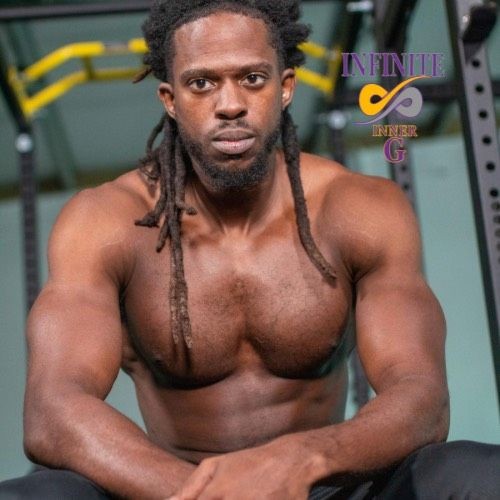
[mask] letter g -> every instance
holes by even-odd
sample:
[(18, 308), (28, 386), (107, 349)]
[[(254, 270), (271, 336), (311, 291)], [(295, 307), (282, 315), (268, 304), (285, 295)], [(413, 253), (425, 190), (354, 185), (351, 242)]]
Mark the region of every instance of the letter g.
[[(403, 147), (404, 143), (401, 137), (390, 137), (386, 142), (384, 146), (384, 153), (386, 158), (388, 162), (393, 163), (400, 163), (405, 159), (406, 155), (406, 151)], [(396, 149), (392, 148), (392, 144), (396, 142), (399, 147), (400, 148)]]

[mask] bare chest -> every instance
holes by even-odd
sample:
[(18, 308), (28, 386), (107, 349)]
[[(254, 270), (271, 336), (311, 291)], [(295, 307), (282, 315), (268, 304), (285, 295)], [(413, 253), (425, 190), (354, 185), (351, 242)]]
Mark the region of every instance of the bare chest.
[(298, 378), (319, 376), (336, 352), (347, 324), (352, 297), (349, 282), (341, 278), (332, 283), (325, 280), (311, 263), (297, 238), (291, 237), (287, 240), (273, 239), (243, 243), (183, 240), (185, 276), (188, 288), (188, 304), (194, 345), (189, 351), (174, 342), (172, 336), (169, 298), (170, 278), (170, 250), (167, 246), (160, 255), (154, 252), (154, 239), (143, 242), (125, 297), (130, 340), (136, 353), (150, 368), (157, 380), (167, 385), (202, 385), (221, 380), (247, 365), (258, 366), (280, 377)]

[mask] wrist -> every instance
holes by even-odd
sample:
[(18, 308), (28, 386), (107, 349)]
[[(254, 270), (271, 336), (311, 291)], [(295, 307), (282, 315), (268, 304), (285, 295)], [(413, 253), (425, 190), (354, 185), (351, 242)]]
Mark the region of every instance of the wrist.
[(322, 451), (319, 446), (315, 446), (316, 439), (311, 439), (307, 432), (303, 433), (295, 433), (282, 436), (269, 443), (278, 447), (278, 453), (292, 462), (294, 468), (302, 474), (305, 482), (310, 485), (326, 477), (330, 474), (326, 455)]

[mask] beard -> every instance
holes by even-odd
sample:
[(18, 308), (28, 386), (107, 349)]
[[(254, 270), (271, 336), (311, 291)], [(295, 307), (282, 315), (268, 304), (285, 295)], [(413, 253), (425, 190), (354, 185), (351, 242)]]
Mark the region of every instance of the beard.
[[(258, 184), (264, 179), (271, 168), (270, 156), (280, 136), (281, 123), (278, 123), (274, 129), (264, 139), (264, 146), (257, 154), (250, 164), (245, 168), (230, 169), (221, 162), (210, 161), (206, 157), (202, 142), (190, 137), (179, 123), (178, 126), (179, 135), (182, 143), (191, 160), (197, 164), (207, 178), (212, 188), (218, 191), (239, 190), (252, 187)], [(231, 160), (239, 160), (243, 155), (232, 155)]]

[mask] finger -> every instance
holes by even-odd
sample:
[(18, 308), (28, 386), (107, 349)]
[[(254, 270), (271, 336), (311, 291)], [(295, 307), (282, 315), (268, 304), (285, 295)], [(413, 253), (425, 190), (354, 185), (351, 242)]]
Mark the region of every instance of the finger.
[(175, 494), (170, 500), (195, 500), (203, 491), (212, 479), (214, 477), (217, 465), (216, 465), (215, 461), (208, 461), (208, 460), (201, 463), (191, 476), (187, 480), (180, 491)]

